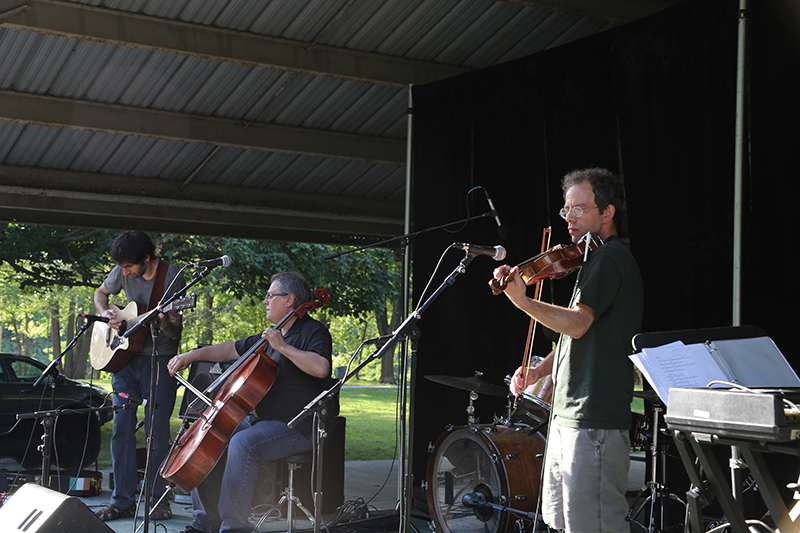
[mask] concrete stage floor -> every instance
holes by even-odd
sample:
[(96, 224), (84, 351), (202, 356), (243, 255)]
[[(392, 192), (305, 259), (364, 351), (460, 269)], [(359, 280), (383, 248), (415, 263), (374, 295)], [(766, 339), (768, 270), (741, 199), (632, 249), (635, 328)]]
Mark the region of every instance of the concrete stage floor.
[[(398, 487), (397, 482), (398, 466), (396, 462), (385, 460), (375, 461), (349, 461), (345, 463), (345, 480), (344, 484), (345, 502), (351, 502), (359, 499), (369, 503), (371, 521), (364, 522), (357, 528), (350, 531), (398, 531), (397, 506)], [(150, 521), (147, 527), (150, 532), (165, 533), (181, 533), (191, 521), (192, 503), (170, 502), (174, 518), (158, 522)], [(629, 478), (629, 501), (633, 500), (644, 484), (645, 463), (640, 456), (633, 456)], [(144, 531), (142, 518), (135, 521), (129, 518), (108, 522), (108, 526), (116, 533), (133, 533)], [(110, 491), (108, 487), (108, 472), (104, 472), (103, 491), (97, 496), (80, 498), (92, 511), (102, 508), (110, 499)], [(417, 505), (412, 509), (409, 529), (424, 533), (430, 531), (428, 512), (419, 510)], [(262, 532), (287, 531), (286, 510), (284, 504), (280, 517), (270, 518), (258, 529)], [(294, 528), (298, 531), (313, 531), (313, 524), (297, 509)], [(335, 514), (325, 514), (322, 520), (329, 525), (335, 518)], [(309, 511), (313, 515), (313, 501), (302, 501)]]

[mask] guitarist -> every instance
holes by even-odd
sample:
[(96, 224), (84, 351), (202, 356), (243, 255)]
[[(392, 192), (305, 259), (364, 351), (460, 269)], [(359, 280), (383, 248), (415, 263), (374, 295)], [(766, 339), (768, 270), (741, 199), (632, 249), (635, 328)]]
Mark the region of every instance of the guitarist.
[[(109, 318), (109, 325), (117, 331), (123, 322), (109, 303), (109, 294), (119, 294), (123, 289), (128, 300), (137, 302), (139, 315), (156, 306), (166, 290), (173, 294), (185, 286), (185, 282), (178, 268), (156, 257), (154, 245), (149, 236), (139, 231), (129, 231), (116, 236), (109, 253), (116, 264), (94, 294), (94, 303), (99, 315)], [(135, 499), (138, 482), (136, 440), (137, 409), (122, 409), (114, 413), (111, 450), (114, 485), (111, 502), (95, 514), (104, 521), (133, 517), (135, 512)], [(157, 397), (153, 436), (153, 464), (158, 465), (164, 460), (169, 448), (169, 420), (174, 408), (177, 384), (168, 374), (167, 363), (178, 351), (182, 330), (182, 318), (179, 312), (169, 312), (158, 317), (160, 331), (156, 338), (156, 350), (159, 368), (156, 392)], [(141, 344), (137, 343), (136, 334), (131, 336), (128, 350), (130, 358), (125, 366), (113, 375), (111, 383), (114, 392), (149, 400), (150, 392), (153, 340), (149, 327), (139, 330)], [(151, 497), (153, 506), (166, 487), (166, 481), (157, 474), (157, 468), (152, 468), (153, 486)], [(164, 501), (154, 508), (151, 517), (160, 520), (171, 518), (172, 514), (168, 502)], [(130, 401), (114, 394), (113, 405), (122, 405)], [(152, 404), (148, 403), (145, 409), (145, 419), (149, 419), (149, 409)]]

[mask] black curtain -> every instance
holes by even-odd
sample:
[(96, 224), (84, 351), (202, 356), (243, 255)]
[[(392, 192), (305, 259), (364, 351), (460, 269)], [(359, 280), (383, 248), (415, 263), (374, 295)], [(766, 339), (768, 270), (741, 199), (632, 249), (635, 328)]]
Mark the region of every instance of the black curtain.
[[(622, 231), (639, 263), (645, 284), (644, 332), (731, 325), (732, 316), (735, 95), (738, 4), (736, 0), (690, 1), (646, 19), (523, 59), (413, 89), (412, 219), (415, 232), (489, 211), (482, 190), (469, 191), (479, 185), (489, 191), (499, 213), (502, 229), (489, 217), (417, 236), (412, 242), (414, 301), (418, 306), (440, 285), (447, 286), (422, 315), (413, 371), (411, 467), (416, 489), (425, 477), (430, 448), (448, 425), (465, 425), (468, 392), (424, 379), (432, 375), (468, 377), (480, 370), (488, 383), (499, 385), (522, 361), (529, 321), (502, 296), (492, 296), (487, 284), (497, 264), (487, 257), (477, 257), (463, 273), (445, 282), (464, 254), (446, 247), (455, 241), (507, 247), (507, 264), (517, 264), (539, 252), (543, 227), (552, 226), (554, 243), (569, 243), (564, 222), (556, 215), (563, 203), (559, 178), (572, 169), (594, 166), (607, 167), (623, 176), (629, 206)], [(750, 97), (748, 103), (748, 165), (746, 179), (742, 322), (761, 326), (777, 343), (792, 364), (795, 357), (789, 336), (794, 290), (784, 268), (773, 269), (762, 262), (776, 247), (790, 246), (799, 186), (788, 161), (798, 144), (796, 125), (800, 116), (798, 69), (797, 17), (779, 11), (777, 2), (751, 2)], [(475, 402), (476, 414), (484, 424), (505, 413), (505, 398), (483, 394)], [(570, 277), (545, 283), (543, 299), (566, 305), (575, 279)], [(551, 342), (542, 334), (536, 336), (536, 352), (545, 355)]]

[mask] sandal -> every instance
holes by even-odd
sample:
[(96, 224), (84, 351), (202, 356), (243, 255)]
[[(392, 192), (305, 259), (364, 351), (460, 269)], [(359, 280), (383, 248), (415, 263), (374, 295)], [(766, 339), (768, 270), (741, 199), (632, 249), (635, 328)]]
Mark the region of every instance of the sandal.
[(134, 505), (128, 508), (123, 510), (110, 503), (102, 509), (94, 513), (101, 521), (105, 522), (123, 518), (132, 518), (134, 515)]
[(155, 506), (152, 510), (150, 514), (151, 518), (155, 520), (165, 520), (170, 519), (173, 515), (169, 503), (165, 501), (163, 501)]

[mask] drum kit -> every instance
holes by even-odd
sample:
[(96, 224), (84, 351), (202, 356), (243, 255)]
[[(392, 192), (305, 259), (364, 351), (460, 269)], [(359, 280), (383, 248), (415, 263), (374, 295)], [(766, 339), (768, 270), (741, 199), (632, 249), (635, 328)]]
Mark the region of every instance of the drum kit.
[[(448, 426), (431, 449), (424, 486), (433, 523), (431, 528), (438, 533), (501, 533), (509, 530), (512, 525), (516, 531), (550, 531), (538, 515), (539, 507), (540, 475), (543, 465), (546, 440), (546, 425), (549, 419), (552, 395), (552, 382), (550, 376), (546, 376), (519, 396), (515, 401), (508, 388), (488, 382), (479, 371), (467, 378), (434, 375), (425, 377), (430, 381), (470, 392), (467, 426)], [(490, 424), (479, 424), (475, 416), (474, 402), (480, 394), (508, 398), (508, 415)]]

